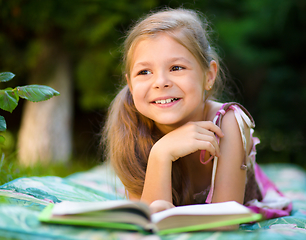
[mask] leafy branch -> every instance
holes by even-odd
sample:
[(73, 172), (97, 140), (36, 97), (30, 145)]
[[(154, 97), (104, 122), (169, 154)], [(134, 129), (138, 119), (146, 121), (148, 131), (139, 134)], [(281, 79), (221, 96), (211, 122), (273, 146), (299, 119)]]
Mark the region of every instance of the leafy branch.
[[(0, 108), (6, 111), (11, 112), (16, 108), (18, 104), (19, 98), (22, 98), (34, 102), (38, 102), (50, 99), (51, 97), (59, 95), (59, 92), (50, 87), (42, 85), (28, 85), (24, 86), (19, 86), (15, 88), (8, 88), (0, 90)], [(16, 76), (10, 72), (4, 72), (0, 74), (0, 82), (7, 82)], [(0, 115), (0, 132), (6, 131), (7, 126), (4, 117)], [(4, 140), (4, 136), (0, 135), (0, 144), (3, 144)]]

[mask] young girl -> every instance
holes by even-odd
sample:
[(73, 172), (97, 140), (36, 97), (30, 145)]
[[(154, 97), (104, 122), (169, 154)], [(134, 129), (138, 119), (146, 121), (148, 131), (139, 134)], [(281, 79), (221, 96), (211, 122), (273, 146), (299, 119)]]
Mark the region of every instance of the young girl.
[(288, 215), (291, 209), (291, 204), (266, 177), (255, 162), (255, 145), (260, 141), (253, 136), (254, 121), (246, 109), (237, 103), (220, 103), (214, 100), (222, 88), (222, 82), (218, 57), (208, 41), (207, 24), (202, 22), (194, 11), (181, 9), (175, 10), (164, 10), (150, 15), (138, 23), (130, 31), (125, 41), (124, 64), (124, 76), (126, 84), (112, 103), (104, 133), (107, 148), (108, 158), (125, 187), (129, 198), (133, 200), (141, 200), (151, 205), (153, 211), (159, 211), (171, 207), (188, 204), (221, 202), (233, 200), (248, 206), (257, 212), (263, 213), (266, 218)]

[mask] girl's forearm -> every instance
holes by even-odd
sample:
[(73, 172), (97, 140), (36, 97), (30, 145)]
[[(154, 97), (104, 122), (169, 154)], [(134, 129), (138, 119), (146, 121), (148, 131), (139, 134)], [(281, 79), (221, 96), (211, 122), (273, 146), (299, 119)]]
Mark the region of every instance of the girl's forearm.
[(166, 158), (166, 154), (162, 154), (161, 152), (155, 151), (154, 147), (153, 147), (149, 156), (146, 174), (144, 186), (141, 198), (141, 200), (149, 204), (156, 200), (164, 200), (172, 203), (172, 186), (171, 181), (172, 161)]

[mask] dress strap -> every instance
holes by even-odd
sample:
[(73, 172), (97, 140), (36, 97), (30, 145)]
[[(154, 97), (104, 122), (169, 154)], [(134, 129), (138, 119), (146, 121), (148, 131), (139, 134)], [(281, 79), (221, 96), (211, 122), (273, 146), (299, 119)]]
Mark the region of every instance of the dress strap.
[[(226, 103), (222, 105), (218, 112), (217, 112), (213, 122), (220, 127), (221, 125), (221, 121), (226, 112), (230, 109), (234, 110), (235, 113), (239, 112), (248, 126), (252, 128), (256, 127), (255, 126), (255, 123), (253, 118), (249, 112), (245, 109), (245, 107), (238, 103), (234, 102), (229, 102), (231, 103)], [(237, 116), (236, 113), (235, 116)]]
[[(243, 145), (245, 152), (245, 156), (242, 163), (241, 167), (242, 171), (247, 169), (247, 165), (246, 161), (247, 157), (247, 143), (245, 135), (244, 122), (249, 126), (247, 127), (254, 128), (255, 124), (254, 120), (250, 114), (241, 104), (235, 102), (231, 102), (229, 103), (223, 104), (222, 106), (217, 113), (213, 121), (217, 126), (221, 127), (222, 118), (229, 110), (233, 110), (235, 115), (235, 117), (238, 123), (241, 134)], [(206, 200), (206, 203), (211, 203), (214, 189), (214, 185), (216, 172), (217, 167), (218, 157), (214, 156), (213, 166), (210, 190)], [(204, 162), (206, 163), (213, 158), (211, 157), (208, 161)], [(219, 142), (219, 138), (217, 137), (218, 142)]]

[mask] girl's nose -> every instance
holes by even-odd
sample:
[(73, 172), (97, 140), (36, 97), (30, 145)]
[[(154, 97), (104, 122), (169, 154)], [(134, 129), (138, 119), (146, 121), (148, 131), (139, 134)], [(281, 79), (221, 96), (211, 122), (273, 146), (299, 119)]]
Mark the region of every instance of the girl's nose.
[(154, 82), (153, 85), (154, 88), (159, 89), (168, 88), (172, 86), (173, 85), (172, 82), (166, 74), (162, 73), (158, 74), (157, 74)]

